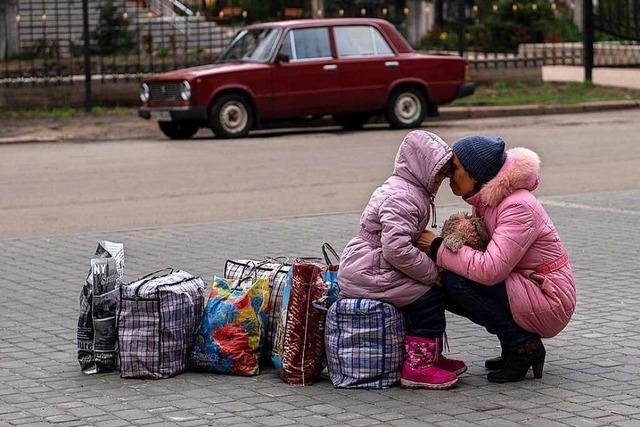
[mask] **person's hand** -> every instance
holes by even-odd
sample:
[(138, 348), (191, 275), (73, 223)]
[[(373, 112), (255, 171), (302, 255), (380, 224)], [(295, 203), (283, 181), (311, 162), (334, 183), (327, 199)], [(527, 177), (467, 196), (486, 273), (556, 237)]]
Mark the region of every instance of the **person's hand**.
[(435, 238), (438, 237), (434, 232), (429, 230), (424, 230), (426, 231), (423, 231), (417, 242), (417, 245), (419, 249), (425, 252), (429, 251), (432, 243)]

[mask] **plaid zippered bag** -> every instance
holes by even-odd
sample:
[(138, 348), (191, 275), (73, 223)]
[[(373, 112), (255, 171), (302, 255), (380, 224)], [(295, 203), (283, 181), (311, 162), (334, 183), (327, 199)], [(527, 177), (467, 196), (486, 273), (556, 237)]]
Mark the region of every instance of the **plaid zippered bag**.
[(152, 273), (120, 288), (120, 307), (118, 313), (118, 331), (121, 378), (145, 378), (156, 379), (173, 377), (187, 369), (193, 344), (194, 331), (200, 323), (204, 307), (204, 296), (207, 285), (202, 278), (194, 276), (187, 272), (169, 268)]
[(404, 343), (405, 333), (404, 318), (401, 312), (393, 305), (376, 300), (359, 298), (352, 299), (339, 299), (328, 311), (325, 326), (325, 345), (330, 378), (335, 387), (350, 388), (381, 389), (392, 386), (399, 381), (404, 357)]

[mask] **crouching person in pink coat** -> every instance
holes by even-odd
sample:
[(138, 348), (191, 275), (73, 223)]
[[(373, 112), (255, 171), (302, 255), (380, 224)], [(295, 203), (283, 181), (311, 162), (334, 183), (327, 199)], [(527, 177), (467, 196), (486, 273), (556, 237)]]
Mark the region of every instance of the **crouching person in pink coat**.
[(429, 231), (422, 234), (419, 244), (440, 267), (447, 270), (441, 282), (452, 302), (451, 310), (485, 327), (489, 332), (497, 335), (502, 347), (502, 356), (485, 361), (486, 368), (494, 371), (487, 375), (490, 382), (509, 382), (522, 380), (532, 366), (535, 379), (541, 377), (546, 353), (541, 338), (554, 337), (568, 324), (576, 305), (575, 283), (567, 253), (549, 216), (532, 192), (538, 186), (540, 169), (538, 156), (532, 151), (524, 148), (515, 148), (505, 152), (504, 142), (499, 138), (472, 136), (461, 139), (453, 145), (454, 157), (450, 185), (455, 194), (462, 197), (473, 207), (474, 213), (483, 219), (491, 240), (484, 252), (465, 247), (454, 253), (441, 244), (442, 240)]
[(445, 330), (445, 312), (446, 294), (434, 284), (438, 276), (438, 270), (434, 262), (415, 245), (421, 234), (428, 225), (431, 214), (435, 216), (433, 200), (443, 179), (450, 174), (452, 151), (436, 134), (424, 131), (412, 131), (406, 135), (397, 153), (393, 175), (374, 191), (361, 217), (359, 234), (349, 242), (342, 253), (339, 270), (340, 298), (367, 298), (381, 300), (401, 308), (407, 317), (407, 335), (405, 339), (405, 358), (401, 379), (401, 386), (412, 388), (447, 389), (453, 387), (458, 381), (457, 376), (467, 369), (463, 362), (446, 358), (442, 354), (442, 337)]

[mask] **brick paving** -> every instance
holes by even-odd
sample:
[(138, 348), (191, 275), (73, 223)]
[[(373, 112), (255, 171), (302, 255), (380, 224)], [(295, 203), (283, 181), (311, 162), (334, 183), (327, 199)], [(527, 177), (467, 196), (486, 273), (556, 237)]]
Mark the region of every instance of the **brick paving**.
[[(452, 355), (464, 359), (470, 367), (455, 390), (445, 392), (404, 390), (396, 387), (385, 391), (335, 390), (326, 378), (310, 388), (284, 385), (271, 369), (256, 377), (238, 377), (189, 372), (164, 381), (122, 380), (116, 373), (87, 376), (81, 373), (76, 360), (75, 335), (79, 294), (98, 238), (125, 242), (127, 280), (169, 265), (202, 275), (208, 282), (215, 273), (220, 273), (226, 258), (289, 255), (318, 255), (323, 240), (342, 248), (357, 229), (358, 215), (350, 214), (167, 227), (109, 233), (87, 233), (53, 237), (0, 240), (0, 425), (120, 426), (131, 425), (251, 425), (274, 426), (288, 425), (409, 426), (513, 426), (517, 425), (640, 426), (640, 283), (637, 276), (640, 263), (640, 191), (617, 192), (546, 198), (548, 208), (569, 250), (578, 283), (578, 308), (571, 324), (557, 338), (546, 340), (548, 356), (543, 379), (503, 385), (487, 383), (482, 362), (499, 351), (497, 340), (466, 320), (450, 315), (448, 332)], [(439, 217), (444, 219), (458, 207), (440, 208)]]

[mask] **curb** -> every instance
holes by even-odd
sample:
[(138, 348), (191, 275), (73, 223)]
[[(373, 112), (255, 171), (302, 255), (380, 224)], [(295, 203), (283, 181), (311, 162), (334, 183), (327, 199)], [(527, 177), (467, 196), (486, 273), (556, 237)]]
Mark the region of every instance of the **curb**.
[(43, 137), (31, 136), (17, 136), (15, 137), (6, 137), (0, 138), (0, 145), (9, 144), (32, 143), (46, 143), (59, 142), (63, 141), (60, 138), (44, 136)]
[(444, 107), (440, 108), (439, 120), (451, 120), (473, 118), (481, 118), (504, 117), (530, 115), (567, 114), (585, 112), (597, 112), (640, 108), (640, 100), (628, 100), (624, 101), (603, 101), (582, 103), (570, 105), (543, 105), (539, 104), (495, 107), (495, 106), (450, 107)]
[[(603, 101), (582, 103), (570, 105), (543, 105), (539, 104), (507, 106), (480, 106), (458, 107), (440, 107), (438, 116), (427, 118), (425, 122), (482, 118), (491, 118), (557, 114), (586, 113), (633, 109), (640, 108), (640, 100), (627, 100), (623, 101)], [(67, 139), (51, 136), (29, 136), (21, 136), (0, 138), (0, 146), (7, 144), (71, 142), (74, 138)], [(314, 126), (336, 126), (331, 120), (322, 120)], [(383, 123), (383, 121), (374, 119), (369, 123)], [(273, 131), (278, 128), (266, 128)]]

